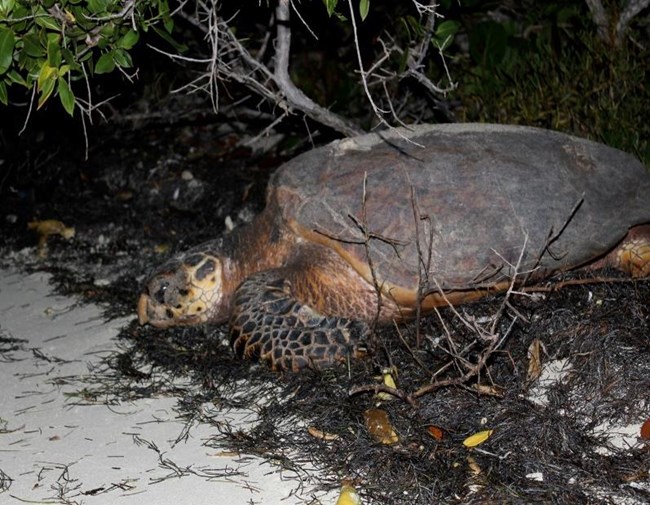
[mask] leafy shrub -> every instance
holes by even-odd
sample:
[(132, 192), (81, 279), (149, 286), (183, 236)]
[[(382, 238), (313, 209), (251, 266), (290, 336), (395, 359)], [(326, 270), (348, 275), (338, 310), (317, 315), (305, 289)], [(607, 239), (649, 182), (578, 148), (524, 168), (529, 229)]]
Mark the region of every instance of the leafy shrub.
[(164, 37), (169, 39), (174, 26), (167, 0), (142, 0), (135, 2), (125, 2), (118, 0), (44, 0), (37, 2), (26, 0), (0, 0), (0, 102), (7, 105), (9, 101), (9, 89), (13, 86), (20, 86), (38, 93), (38, 108), (42, 107), (51, 96), (57, 96), (66, 111), (72, 116), (78, 99), (75, 95), (73, 83), (88, 79), (94, 75), (111, 72), (116, 69), (125, 71), (133, 66), (130, 51), (138, 41), (140, 31), (154, 30)]
[(583, 2), (564, 2), (538, 5), (527, 3), (521, 7), (521, 11), (503, 16), (464, 12), (464, 25), (469, 47), (467, 53), (458, 57), (452, 71), (460, 83), (454, 95), (462, 105), (455, 111), (460, 121), (482, 121), (536, 125), (586, 136), (636, 154), (650, 165), (650, 92), (647, 81), (650, 52), (647, 44), (638, 44), (635, 39), (643, 40), (644, 34), (640, 27), (629, 35), (618, 48), (600, 38)]

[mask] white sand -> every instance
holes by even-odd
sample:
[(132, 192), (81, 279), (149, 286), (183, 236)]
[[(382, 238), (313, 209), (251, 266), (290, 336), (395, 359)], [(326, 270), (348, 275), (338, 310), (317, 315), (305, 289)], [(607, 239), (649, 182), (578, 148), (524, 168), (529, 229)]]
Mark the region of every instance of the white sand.
[[(215, 433), (209, 425), (192, 426), (187, 440), (175, 443), (185, 426), (174, 413), (175, 398), (157, 398), (116, 405), (74, 405), (80, 402), (78, 382), (67, 383), (65, 378), (87, 375), (89, 368), (114, 347), (112, 339), (126, 320), (104, 323), (97, 306), (79, 304), (76, 300), (52, 295), (47, 274), (39, 273), (28, 275), (9, 270), (0, 270), (0, 336), (25, 340), (21, 348), (10, 353), (14, 361), (7, 360), (7, 353), (0, 354), (0, 469), (12, 480), (9, 489), (0, 493), (1, 504), (25, 503), (144, 504), (284, 504), (305, 503), (311, 497), (295, 494), (297, 481), (285, 478), (278, 469), (252, 457), (225, 455), (201, 444)], [(165, 478), (174, 474), (173, 464), (193, 470), (196, 474)], [(160, 459), (174, 463), (165, 468)]]

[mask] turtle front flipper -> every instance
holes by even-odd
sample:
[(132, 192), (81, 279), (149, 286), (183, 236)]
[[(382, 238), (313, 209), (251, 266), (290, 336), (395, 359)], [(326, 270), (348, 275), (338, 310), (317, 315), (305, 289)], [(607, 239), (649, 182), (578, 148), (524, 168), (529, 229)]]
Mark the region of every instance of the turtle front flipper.
[(256, 358), (269, 363), (274, 370), (288, 370), (297, 371), (305, 367), (320, 369), (329, 367), (338, 362), (364, 354), (364, 342), (369, 333), (369, 326), (364, 322), (352, 319), (323, 315), (295, 298), (291, 284), (284, 274), (284, 269), (275, 269), (254, 274), (245, 280), (236, 291), (232, 306), (232, 314), (230, 322), (232, 345), (237, 353), (247, 358)]

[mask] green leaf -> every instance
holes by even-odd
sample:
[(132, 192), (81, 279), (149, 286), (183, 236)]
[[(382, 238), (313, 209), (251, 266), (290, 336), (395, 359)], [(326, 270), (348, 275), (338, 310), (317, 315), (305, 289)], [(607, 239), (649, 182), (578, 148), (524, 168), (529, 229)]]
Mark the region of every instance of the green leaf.
[(112, 52), (109, 52), (102, 55), (99, 59), (95, 65), (95, 73), (98, 74), (109, 73), (113, 71), (115, 67), (115, 63)]
[(158, 12), (160, 16), (164, 16), (164, 15), (169, 13), (169, 5), (167, 0), (158, 0)]
[(453, 41), (455, 35), (459, 29), (460, 25), (457, 21), (449, 20), (445, 20), (438, 25), (436, 29), (433, 41), (438, 49), (443, 50), (447, 48)]
[[(29, 10), (27, 6), (19, 2), (13, 9), (13, 13), (12, 17), (13, 19), (24, 18), (31, 14), (31, 10)], [(24, 27), (27, 21), (22, 21), (24, 22), (18, 23)], [(17, 30), (19, 30), (15, 24), (14, 27)]]
[(338, 2), (338, 0), (323, 0), (329, 17), (331, 17), (335, 10)]
[(132, 67), (132, 60), (130, 55), (127, 51), (120, 49), (115, 49), (113, 52), (113, 58), (116, 64), (123, 68), (128, 68)]
[(181, 44), (174, 40), (173, 37), (163, 30), (154, 25), (152, 27), (155, 32), (162, 38), (175, 48), (178, 52), (185, 52), (188, 50), (188, 46), (184, 44)]
[(68, 83), (66, 79), (62, 77), (58, 77), (58, 93), (60, 101), (67, 113), (71, 116), (73, 115), (75, 103), (75, 97), (70, 88)]
[(3, 105), (8, 105), (8, 93), (6, 84), (2, 81), (0, 81), (0, 103), (5, 104)]
[(47, 54), (48, 64), (52, 67), (59, 67), (61, 64), (61, 48), (59, 42), (59, 37), (51, 37), (53, 38), (48, 37)]
[(116, 27), (114, 22), (108, 22), (102, 26), (99, 33), (106, 39), (112, 39), (115, 33), (115, 31)]
[(167, 0), (158, 0), (158, 8), (159, 14), (163, 20), (163, 25), (165, 29), (168, 33), (172, 33), (174, 24), (172, 18), (171, 20), (169, 5)]
[(110, 0), (88, 0), (88, 8), (91, 13), (96, 14), (106, 14), (108, 5)]
[(173, 30), (174, 26), (174, 22), (172, 18), (169, 16), (165, 16), (163, 24), (167, 32), (171, 34)]
[(369, 0), (360, 0), (359, 6), (360, 14), (362, 20), (363, 22), (366, 18), (369, 12)]
[(62, 28), (60, 26), (53, 17), (46, 13), (41, 7), (39, 10), (42, 10), (42, 14), (37, 14), (35, 18), (35, 22), (40, 26), (59, 32)]
[(63, 60), (67, 63), (72, 65), (76, 65), (77, 64), (76, 57), (68, 48), (62, 47), (61, 49)]
[(406, 23), (411, 32), (416, 36), (422, 36), (425, 31), (421, 24), (420, 24), (419, 20), (414, 17), (409, 15), (410, 16), (406, 16)]
[(139, 35), (138, 32), (131, 29), (124, 36), (119, 39), (117, 43), (117, 47), (119, 48), (128, 50), (135, 46), (139, 39)]
[(453, 37), (457, 32), (460, 26), (459, 22), (451, 20), (445, 20), (440, 23), (437, 27), (435, 31), (435, 35), (436, 37), (444, 39), (450, 36)]
[(15, 4), (15, 0), (0, 0), (0, 17), (6, 18), (7, 19), (9, 18), (9, 14), (11, 13), (13, 9)]
[(399, 62), (398, 71), (399, 75), (403, 74), (407, 68), (409, 56), (409, 52), (407, 51), (402, 51), (401, 57), (399, 58)]
[(7, 28), (0, 27), (0, 75), (4, 74), (9, 69), (12, 64), (13, 56), (13, 51), (15, 44), (15, 37), (13, 31)]
[(88, 51), (78, 56), (77, 57), (77, 63), (83, 63), (89, 60), (90, 60), (93, 55), (94, 54), (90, 51)]
[(26, 34), (22, 37), (23, 49), (28, 55), (36, 58), (40, 58), (45, 55), (45, 51), (43, 47), (37, 34), (32, 32)]
[(7, 73), (7, 77), (10, 82), (14, 84), (18, 84), (28, 88), (30, 87), (25, 80), (16, 70), (12, 69)]
[(44, 81), (41, 87), (39, 82), (40, 94), (37, 109), (40, 109), (49, 98), (53, 91), (57, 80), (56, 77), (56, 72), (52, 72)]
[(89, 15), (89, 10), (85, 6), (83, 7), (74, 5), (70, 5), (69, 10), (76, 20), (75, 27), (80, 27), (85, 33), (89, 32), (96, 27), (97, 22), (92, 20), (91, 15)]

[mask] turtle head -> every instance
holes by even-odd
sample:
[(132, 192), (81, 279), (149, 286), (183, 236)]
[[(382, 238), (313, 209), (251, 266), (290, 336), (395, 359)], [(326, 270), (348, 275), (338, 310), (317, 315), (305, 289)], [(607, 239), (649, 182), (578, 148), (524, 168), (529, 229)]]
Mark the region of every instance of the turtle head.
[(167, 328), (173, 326), (186, 326), (209, 322), (220, 322), (227, 318), (227, 304), (223, 292), (222, 261), (217, 255), (190, 251), (167, 262), (157, 269), (149, 278), (142, 290), (138, 303), (138, 316), (140, 324), (148, 323), (159, 328)]

